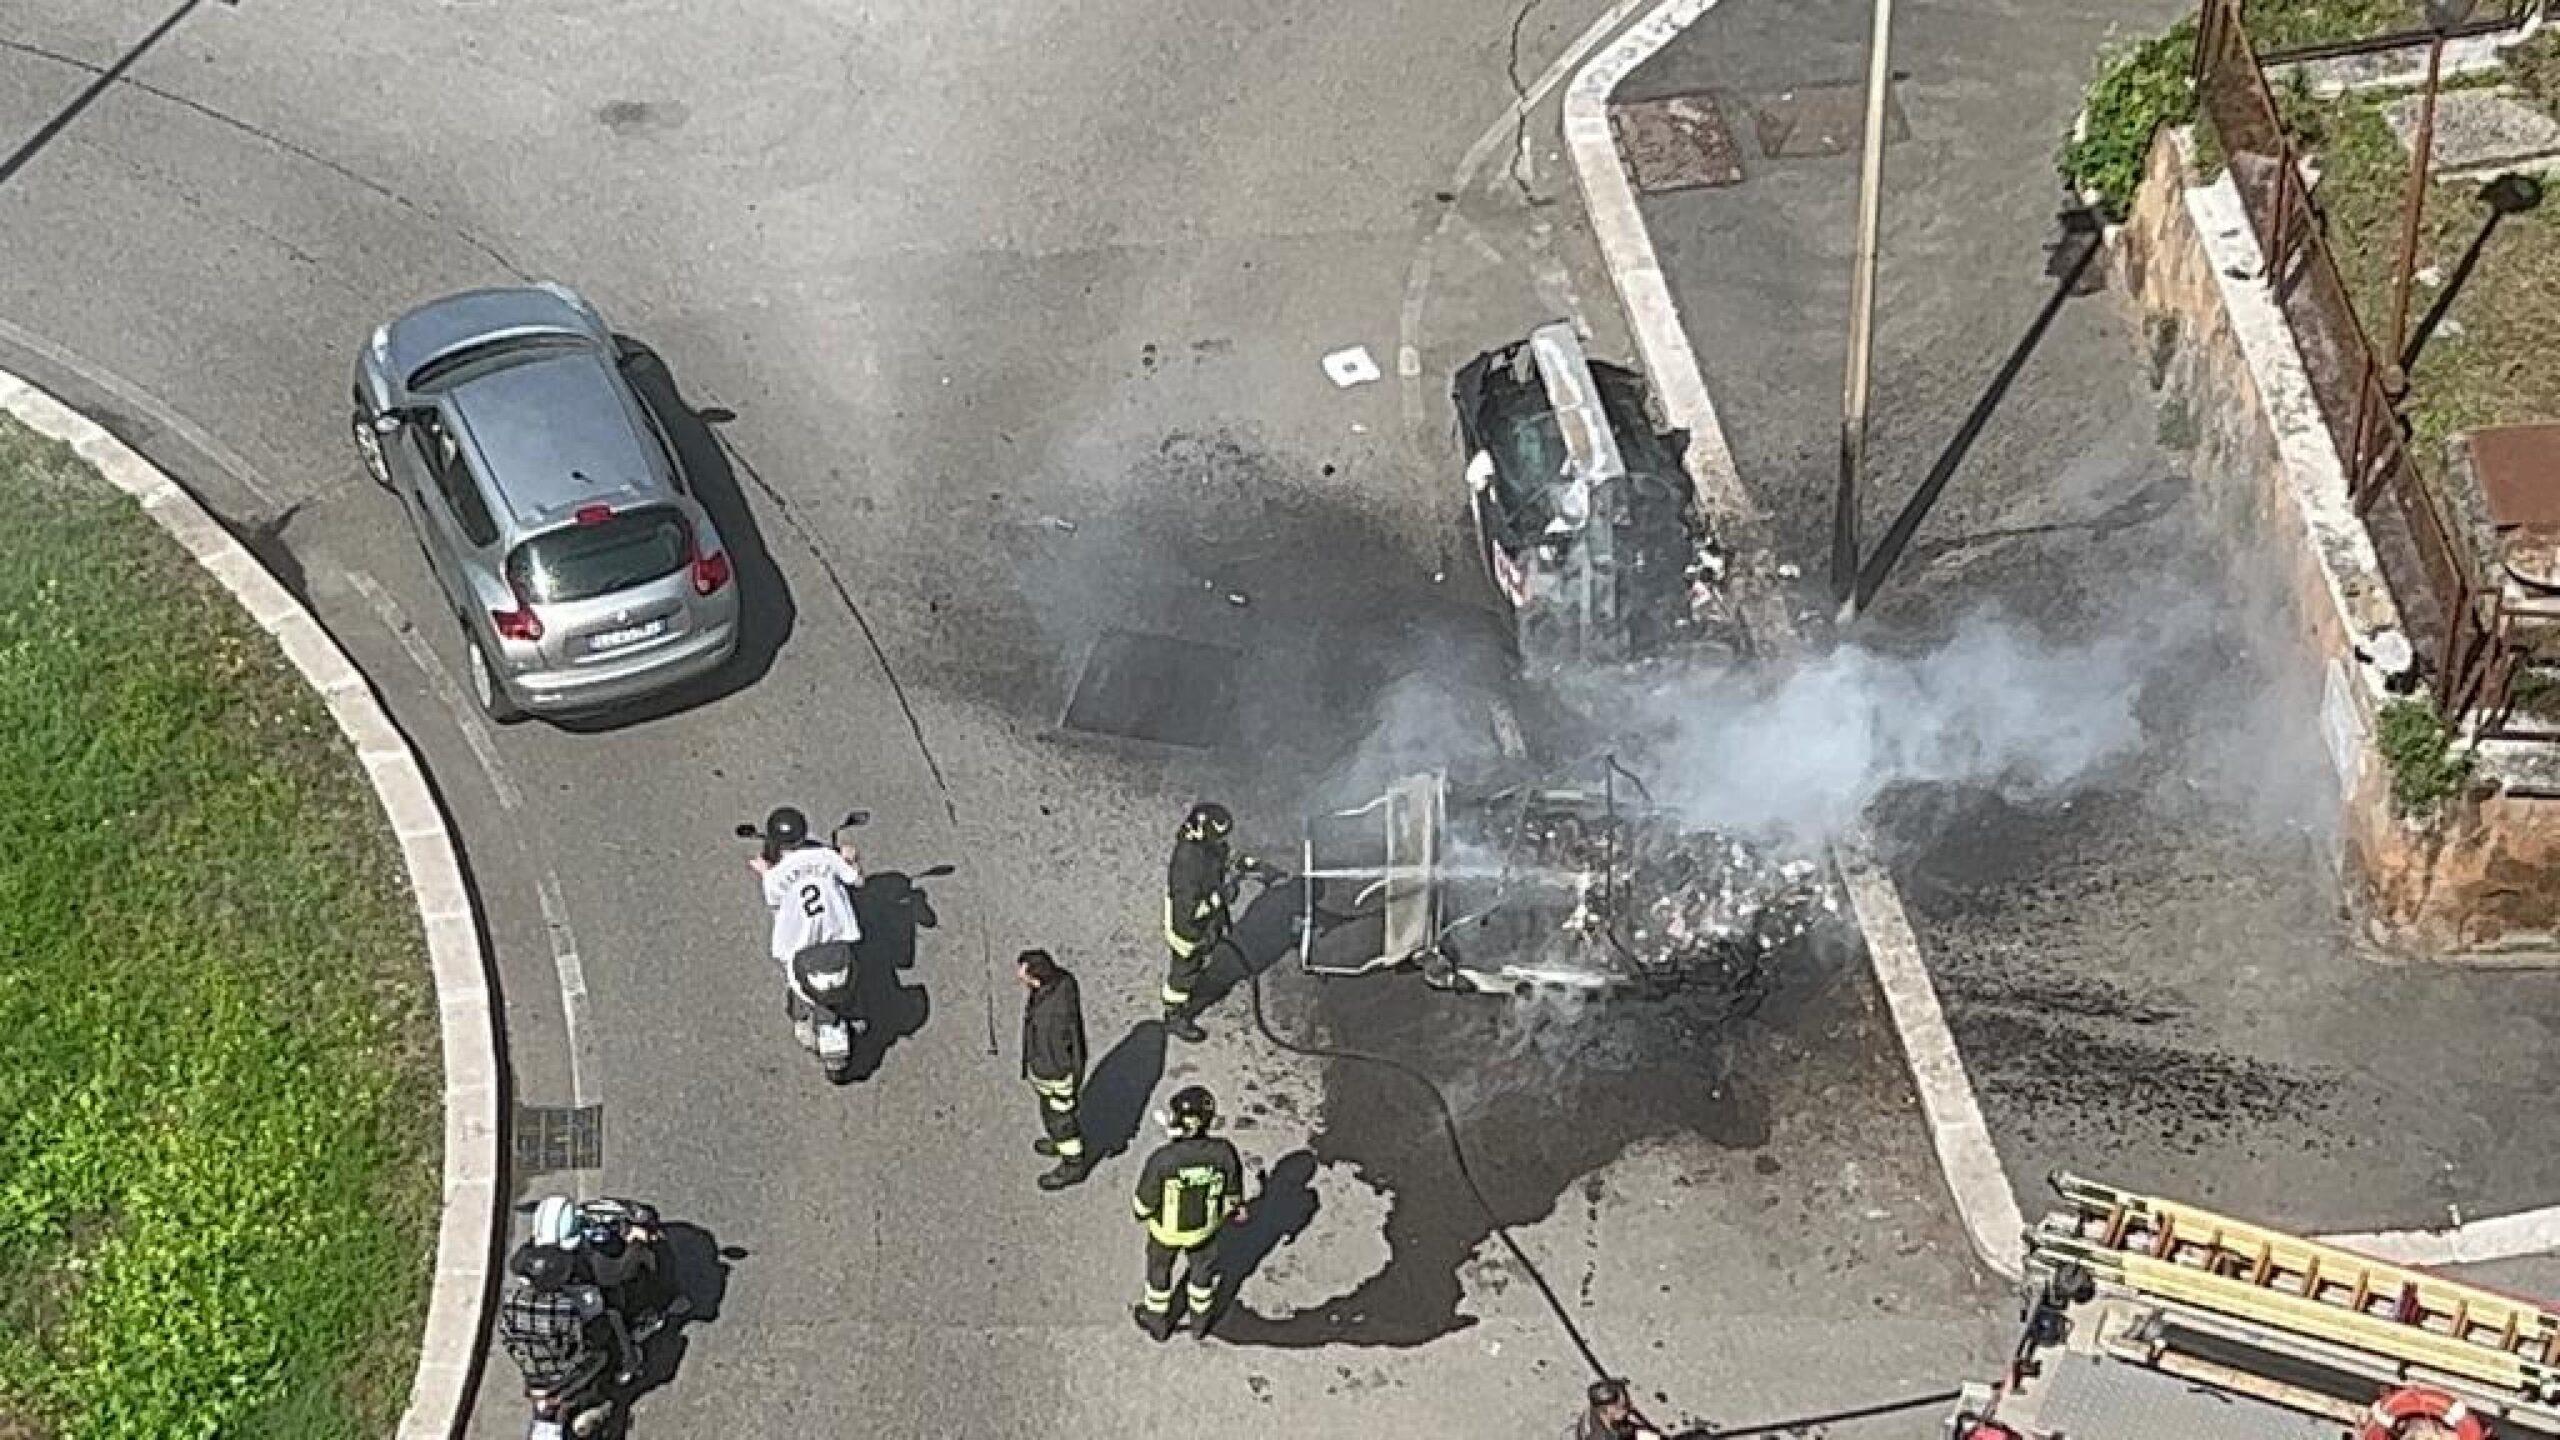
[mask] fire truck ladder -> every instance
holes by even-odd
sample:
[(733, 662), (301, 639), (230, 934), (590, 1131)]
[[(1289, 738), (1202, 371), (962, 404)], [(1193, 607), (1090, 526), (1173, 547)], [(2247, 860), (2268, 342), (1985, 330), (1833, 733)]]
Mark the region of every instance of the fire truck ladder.
[(2332, 1343), (2482, 1384), (2529, 1403), (2560, 1403), (2560, 1315), (2525, 1302), (2175, 1202), (2146, 1197), (2058, 1172), (2051, 1179), (2066, 1206), (2042, 1220), (2029, 1235), (2031, 1262), (2047, 1270), (2067, 1260), (2095, 1277), (2145, 1295)]

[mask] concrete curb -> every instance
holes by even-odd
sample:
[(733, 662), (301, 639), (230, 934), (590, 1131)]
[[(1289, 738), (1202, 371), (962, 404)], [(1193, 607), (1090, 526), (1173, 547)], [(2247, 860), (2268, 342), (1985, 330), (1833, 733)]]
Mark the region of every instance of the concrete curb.
[(460, 1431), (477, 1372), (501, 1201), (498, 1145), (500, 1088), (491, 987), (473, 899), (462, 877), (451, 834), (420, 764), (363, 677), (309, 611), (181, 486), (98, 425), (22, 378), (0, 370), (0, 408), (39, 433), (66, 444), (142, 509), (223, 585), (324, 701), (365, 770), (402, 849), (427, 944), (438, 999), (444, 1090), (442, 1206), (429, 1310), (408, 1407), (399, 1424), (396, 1440), (448, 1440)]
[[(1608, 101), (1625, 78), (1714, 8), (1718, 0), (1664, 0), (1579, 71), (1565, 94), (1562, 130), (1596, 236), (1669, 424), (1691, 431), (1686, 462), (1711, 528), (1730, 541), (1757, 533), (1762, 516), (1742, 483), (1615, 145), (1607, 114)], [(2013, 1279), (2023, 1273), (2025, 1221), (1898, 893), (1861, 825), (1834, 846), (1834, 858), (1904, 1051), (1943, 1177), (1971, 1243), (1986, 1266)], [(2478, 1263), (2560, 1250), (2560, 1206), (2551, 1206), (2440, 1228), (2324, 1235), (2322, 1241), (2399, 1264), (2430, 1266)], [(1770, 654), (1800, 651), (1803, 639), (1771, 577), (1737, 553), (1731, 585), (1737, 609)]]
[[(1735, 540), (1761, 530), (1761, 514), (1741, 482), (1712, 401), (1616, 149), (1607, 113), (1609, 98), (1625, 78), (1714, 8), (1718, 0), (1665, 0), (1580, 70), (1563, 103), (1563, 132), (1596, 236), (1669, 424), (1690, 432), (1686, 461), (1711, 528), (1739, 552), (1747, 548)], [(1876, 861), (1862, 825), (1834, 847), (1835, 860), (1902, 1045), (1942, 1174), (1971, 1243), (1984, 1264), (2013, 1279), (2023, 1272), (2024, 1221), (1893, 881)], [(1779, 590), (1758, 567), (1740, 564), (1738, 555), (1730, 589), (1751, 633), (1773, 654), (1796, 653), (1804, 642)]]

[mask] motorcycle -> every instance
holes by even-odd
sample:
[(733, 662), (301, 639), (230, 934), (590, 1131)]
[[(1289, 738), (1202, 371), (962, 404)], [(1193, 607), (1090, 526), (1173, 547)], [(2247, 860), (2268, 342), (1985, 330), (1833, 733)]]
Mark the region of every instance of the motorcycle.
[(542, 1199), (535, 1208), (533, 1242), (555, 1246), (579, 1258), (587, 1279), (603, 1290), (609, 1302), (636, 1322), (656, 1312), (645, 1300), (654, 1294), (658, 1263), (657, 1243), (662, 1234), (657, 1210), (643, 1203), (607, 1197), (580, 1201), (557, 1195)]
[[(866, 1023), (854, 1008), (857, 961), (852, 943), (824, 942), (804, 948), (791, 960), (789, 977), (789, 1004), (798, 1041), (816, 1055), (828, 1082), (840, 1086), (852, 1079), (852, 1041)], [(869, 823), (869, 811), (858, 809), (850, 811), (829, 835), (832, 843), (846, 831)], [(744, 821), (734, 828), (738, 838), (764, 842), (767, 836), (759, 825)]]
[(607, 1434), (620, 1414), (620, 1405), (599, 1385), (608, 1363), (602, 1355), (591, 1355), (568, 1375), (540, 1382), (527, 1381), (526, 1396), (532, 1414), (526, 1432), (527, 1440), (587, 1440)]
[[(577, 1258), (581, 1282), (600, 1290), (605, 1306), (624, 1317), (635, 1356), (655, 1334), (690, 1312), (691, 1300), (683, 1294), (659, 1298), (659, 1243), (663, 1235), (657, 1211), (647, 1204), (610, 1198), (579, 1201), (552, 1195), (535, 1206), (532, 1242), (559, 1248)], [(526, 1395), (531, 1411), (527, 1440), (586, 1440), (611, 1433), (623, 1405), (606, 1381), (614, 1358), (606, 1347), (590, 1347), (567, 1372), (527, 1378)]]

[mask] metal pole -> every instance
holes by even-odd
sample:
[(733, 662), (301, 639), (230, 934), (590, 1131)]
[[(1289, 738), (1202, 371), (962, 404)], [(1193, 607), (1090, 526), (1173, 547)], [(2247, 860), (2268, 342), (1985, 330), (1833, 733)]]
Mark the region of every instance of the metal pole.
[(2397, 359), (2404, 351), (2417, 246), (2432, 155), (2432, 141), (2440, 79), (2441, 61), (2446, 41), (2444, 29), (2438, 28), (2431, 39), (2420, 119), (2414, 140), (2404, 207), (2402, 233), (2394, 279), (2393, 306), (2389, 343), (2383, 355)]
[(1892, 0), (1872, 0), (1872, 27), (1852, 289), (1830, 575), (1842, 623), (1855, 617), (1858, 568), (1858, 491), (1864, 468), (1871, 357), (1874, 286), (1877, 259), (1882, 155), (1890, 68), (1889, 61)]

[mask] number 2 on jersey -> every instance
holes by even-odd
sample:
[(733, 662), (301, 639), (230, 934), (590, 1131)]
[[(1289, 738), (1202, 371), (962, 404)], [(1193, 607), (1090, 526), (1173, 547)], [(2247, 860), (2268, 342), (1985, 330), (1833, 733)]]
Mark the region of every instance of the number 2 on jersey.
[(806, 916), (813, 918), (821, 916), (825, 910), (825, 896), (819, 883), (809, 882), (800, 887), (800, 897), (803, 911)]

